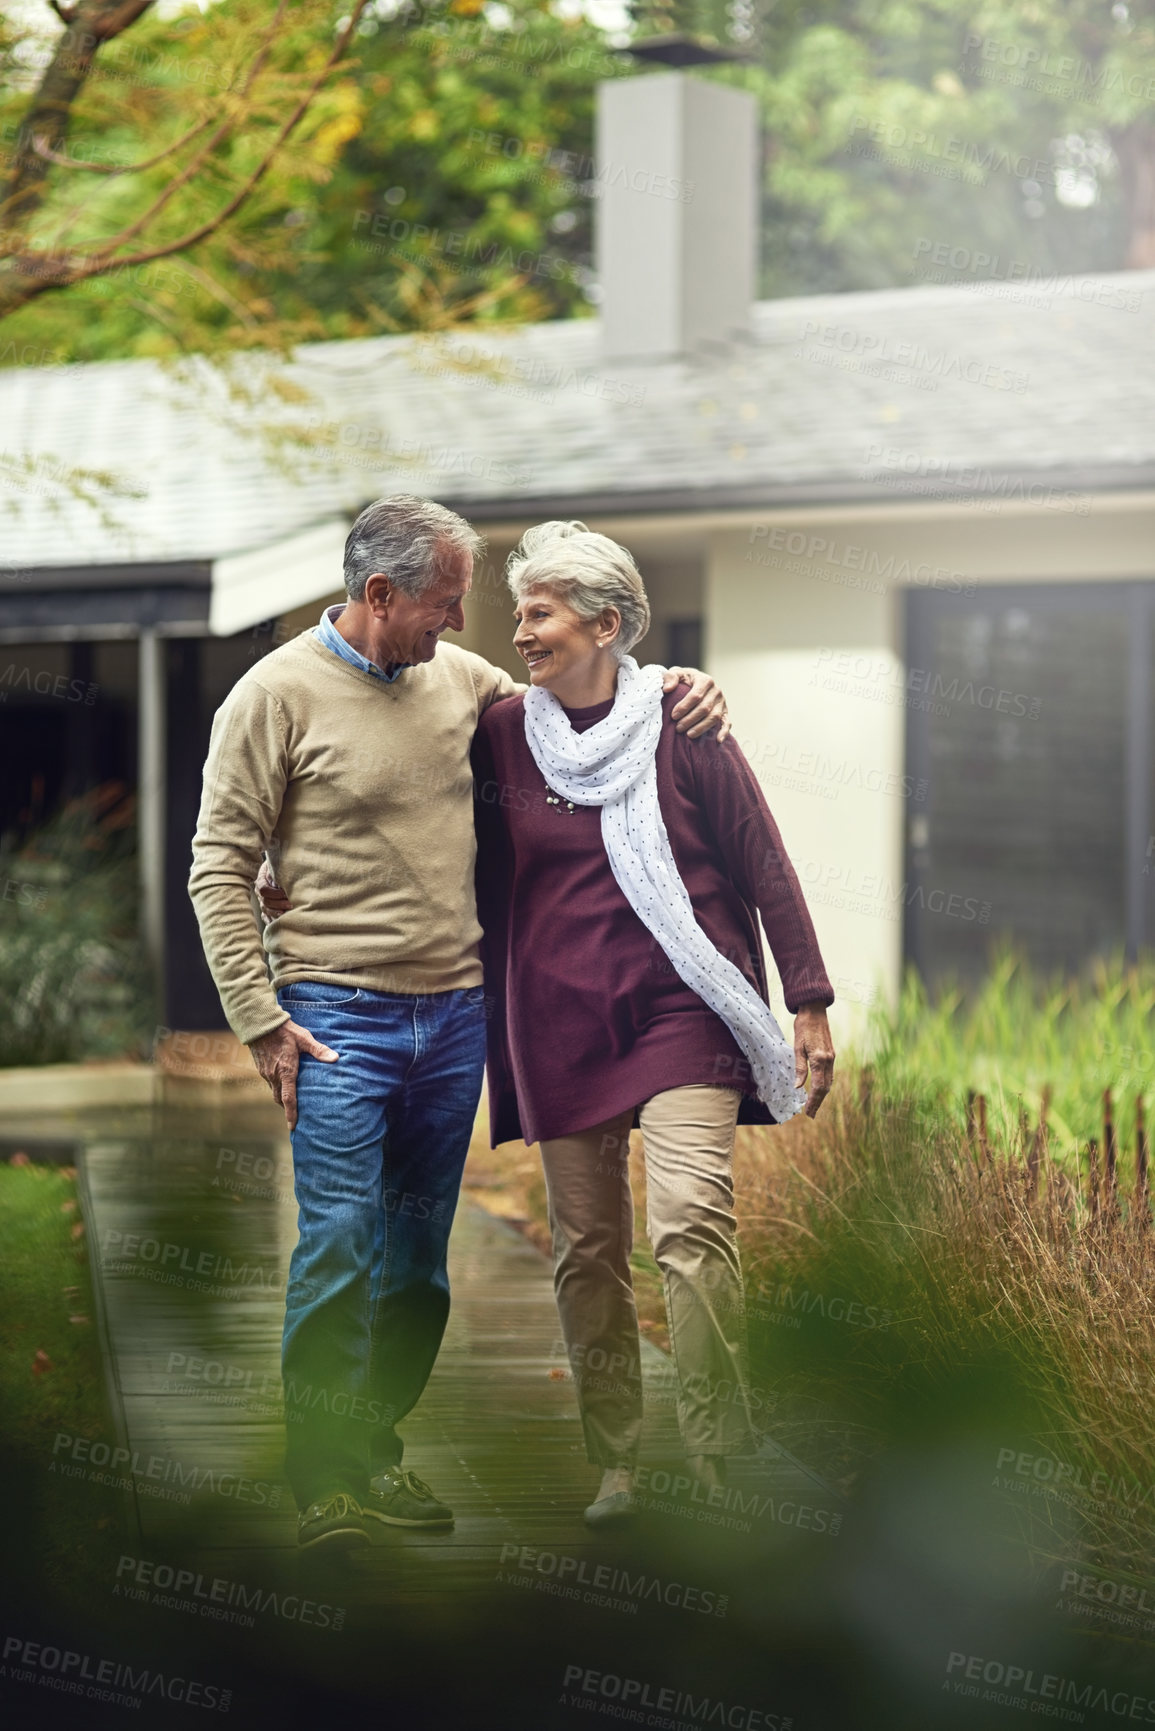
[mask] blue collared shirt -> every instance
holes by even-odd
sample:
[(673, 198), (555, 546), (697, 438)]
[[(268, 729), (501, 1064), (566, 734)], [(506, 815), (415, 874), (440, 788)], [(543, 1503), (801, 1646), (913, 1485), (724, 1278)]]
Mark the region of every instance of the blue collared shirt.
[(398, 664), (391, 673), (359, 654), (336, 629), (335, 621), (344, 610), (344, 604), (335, 604), (324, 611), (314, 633), (323, 645), (344, 660), (386, 683), (392, 683), (405, 669), (407, 664)]

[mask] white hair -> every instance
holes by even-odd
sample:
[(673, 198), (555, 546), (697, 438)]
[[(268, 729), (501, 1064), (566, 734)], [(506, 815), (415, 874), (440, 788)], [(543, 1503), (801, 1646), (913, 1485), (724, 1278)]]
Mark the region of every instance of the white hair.
[(631, 553), (608, 537), (591, 530), (581, 521), (551, 520), (528, 529), (506, 563), (507, 583), (518, 603), (528, 590), (549, 589), (565, 601), (581, 619), (595, 619), (608, 608), (616, 609), (621, 618), (621, 627), (612, 649), (619, 657), (627, 654), (649, 629), (651, 613), (643, 582)]
[(397, 494), (379, 500), (366, 507), (356, 519), (346, 540), (344, 566), (346, 589), (351, 600), (363, 600), (367, 578), (376, 573), (387, 575), (395, 588), (416, 600), (441, 577), (446, 551), (462, 551), (476, 557), (485, 543), (461, 516), (441, 504), (415, 495)]

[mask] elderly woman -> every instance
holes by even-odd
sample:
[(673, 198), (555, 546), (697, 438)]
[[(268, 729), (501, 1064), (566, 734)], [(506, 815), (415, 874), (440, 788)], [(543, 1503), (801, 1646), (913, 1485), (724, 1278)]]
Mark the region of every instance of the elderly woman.
[[(834, 998), (800, 888), (755, 777), (735, 741), (692, 741), (674, 729), (659, 667), (640, 668), (628, 653), (649, 627), (650, 611), (641, 578), (628, 551), (579, 523), (550, 522), (529, 531), (509, 563), (508, 580), (516, 602), (515, 646), (529, 668), (530, 691), (494, 703), (481, 718), (473, 751), (478, 837), (478, 898), (488, 990), (494, 998), (487, 1063), (492, 1142), (540, 1142), (554, 1245), (556, 1294), (590, 1460), (604, 1469), (601, 1487), (585, 1518), (596, 1526), (629, 1515), (642, 1417), (639, 1335), (630, 1274), (633, 1216), (627, 1161), (630, 1128), (639, 1125), (644, 1149), (649, 1235), (665, 1288), (682, 1441), (693, 1472), (711, 1488), (724, 1482), (724, 1460), (754, 1447), (745, 1362), (744, 1299), (737, 1247), (731, 1167), (736, 1122), (771, 1123), (817, 1109), (832, 1083), (833, 1051), (825, 1011)], [(792, 1050), (769, 1010), (756, 913), (760, 914), (795, 1024)]]

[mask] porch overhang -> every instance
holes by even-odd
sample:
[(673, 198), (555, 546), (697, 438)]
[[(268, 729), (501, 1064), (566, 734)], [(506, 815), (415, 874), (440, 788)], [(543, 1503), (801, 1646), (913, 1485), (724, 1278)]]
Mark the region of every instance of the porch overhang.
[(350, 525), (345, 517), (332, 517), (317, 525), (257, 548), (213, 560), (208, 624), (211, 634), (225, 637), (329, 595), (342, 586), (343, 552)]

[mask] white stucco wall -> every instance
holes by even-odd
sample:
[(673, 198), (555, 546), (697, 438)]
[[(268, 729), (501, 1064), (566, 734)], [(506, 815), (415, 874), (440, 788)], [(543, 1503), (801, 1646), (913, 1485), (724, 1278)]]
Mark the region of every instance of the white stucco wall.
[[(880, 887), (901, 882), (903, 710), (891, 697), (902, 669), (898, 598), (891, 588), (880, 594), (832, 587), (756, 561), (767, 550), (745, 531), (716, 536), (707, 565), (706, 660), (728, 695), (736, 736), (753, 764), (804, 888), (837, 998), (832, 1024), (837, 1044), (856, 1037), (873, 993), (894, 987), (901, 958), (901, 916)], [(835, 690), (844, 656), (871, 669), (875, 701)]]
[(707, 561), (705, 659), (727, 692), (736, 733), (755, 766), (805, 890), (839, 1002), (831, 1018), (837, 1041), (848, 1044), (860, 1034), (873, 992), (894, 995), (902, 968), (902, 902), (905, 826), (920, 809), (904, 763), (908, 706), (919, 701), (917, 671), (904, 667), (904, 593), (913, 586), (952, 590), (985, 583), (1082, 581), (1155, 578), (1155, 502), (1150, 495), (1120, 494), (1017, 511), (937, 504), (748, 514), (742, 528), (711, 528)]

